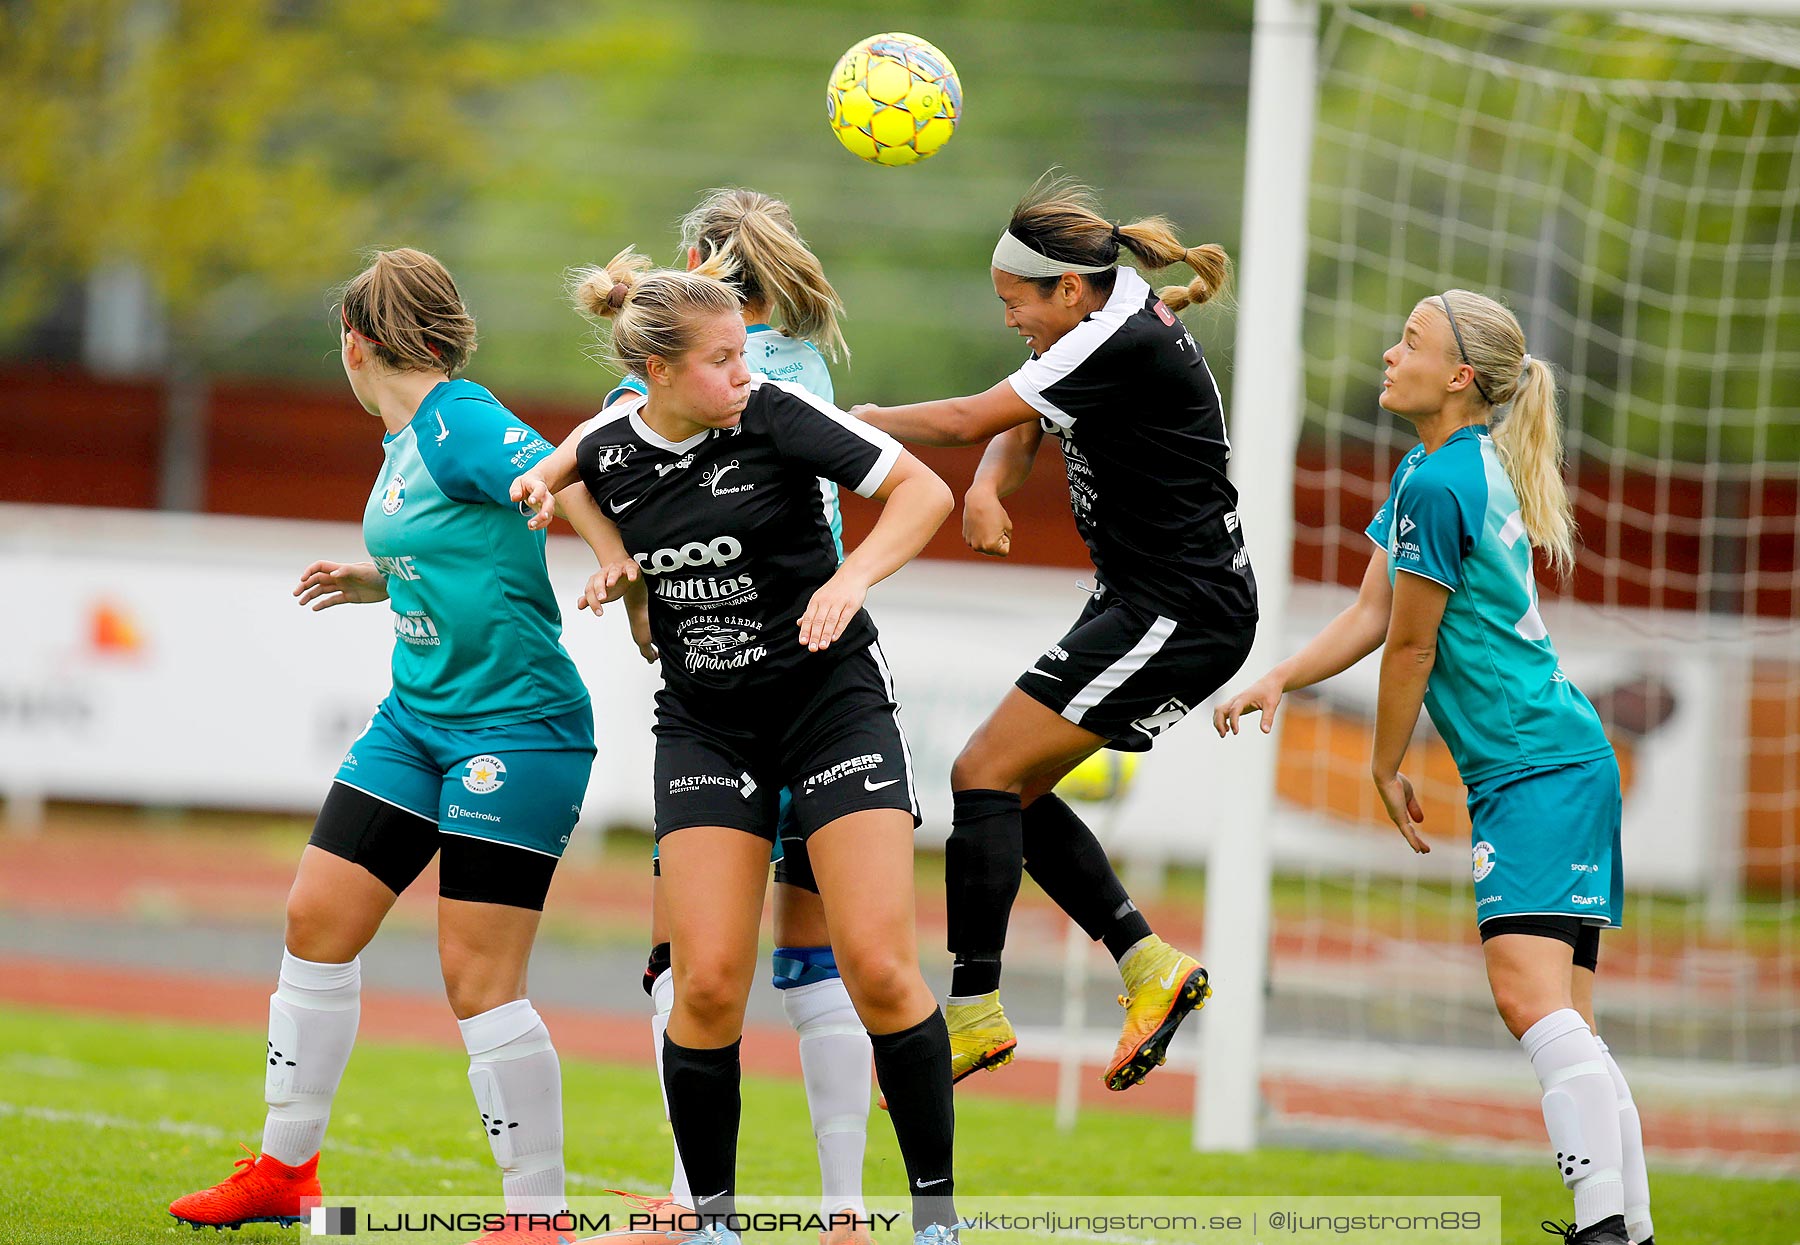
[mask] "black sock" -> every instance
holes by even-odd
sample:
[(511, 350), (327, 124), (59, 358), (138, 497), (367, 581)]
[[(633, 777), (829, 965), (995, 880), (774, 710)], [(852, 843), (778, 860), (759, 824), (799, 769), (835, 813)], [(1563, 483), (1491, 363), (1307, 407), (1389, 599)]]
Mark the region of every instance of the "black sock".
[(942, 1011), (935, 1008), (929, 1017), (912, 1027), (893, 1034), (870, 1034), (874, 1066), (902, 1154), (912, 1200), (915, 1233), (933, 1224), (954, 1225), (957, 1221), (953, 1200), (954, 1101), (951, 1081), (949, 1036)]
[(1103, 942), (1116, 961), (1152, 930), (1131, 900), (1094, 833), (1059, 797), (1046, 793), (1025, 810), (1022, 817), (1024, 864), (1033, 879), (1091, 938)]
[(741, 1039), (719, 1049), (701, 1049), (679, 1046), (664, 1032), (663, 1072), (670, 1122), (696, 1203), (694, 1208), (706, 1222), (734, 1214), (737, 1145), (741, 1110)]
[(1010, 792), (976, 789), (953, 793), (953, 827), (946, 846), (946, 895), (949, 949), (954, 955), (951, 996), (979, 995), (998, 989), (1008, 921), (1022, 878), (1023, 856), (1020, 796)]

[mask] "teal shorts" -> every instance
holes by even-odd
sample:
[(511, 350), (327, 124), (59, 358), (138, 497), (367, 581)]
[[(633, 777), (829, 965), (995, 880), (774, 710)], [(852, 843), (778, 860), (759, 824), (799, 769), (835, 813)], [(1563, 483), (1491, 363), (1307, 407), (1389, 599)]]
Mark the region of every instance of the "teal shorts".
[(1472, 821), (1472, 864), (1478, 925), (1502, 916), (1553, 915), (1575, 917), (1588, 924), (1615, 927), (1622, 924), (1621, 793), (1617, 761), (1611, 754), (1587, 761), (1515, 772), (1469, 787), (1468, 806)]
[(590, 704), (554, 717), (498, 726), (452, 729), (428, 724), (390, 693), (349, 748), (334, 780), (432, 822), (442, 832), (513, 846), (560, 859), (577, 820), (596, 753)]

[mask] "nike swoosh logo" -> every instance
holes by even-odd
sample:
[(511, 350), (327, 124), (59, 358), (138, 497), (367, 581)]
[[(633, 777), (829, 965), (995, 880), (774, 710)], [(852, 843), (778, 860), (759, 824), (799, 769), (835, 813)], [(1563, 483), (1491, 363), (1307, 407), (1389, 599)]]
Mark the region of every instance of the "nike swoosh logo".
[(616, 500), (610, 503), (611, 513), (616, 516), (622, 513), (642, 499), (641, 497), (627, 501), (620, 501)]
[(1180, 965), (1178, 964), (1169, 970), (1168, 974), (1159, 980), (1159, 985), (1164, 989), (1170, 989), (1174, 983), (1179, 972)]
[(712, 1201), (724, 1196), (726, 1191), (722, 1191), (712, 1195), (701, 1196), (696, 1198), (696, 1208), (702, 1207)]
[(901, 780), (888, 780), (878, 783), (871, 782), (868, 778), (865, 778), (864, 785), (866, 790), (873, 792), (895, 784)]
[(928, 1188), (945, 1182), (950, 1178), (946, 1177), (936, 1179), (931, 1181), (915, 1180), (915, 1186), (921, 1189)]
[(1026, 672), (1029, 674), (1035, 674), (1057, 681), (1062, 681), (1061, 677), (1040, 669), (1035, 666)]
[(441, 414), (437, 414), (436, 417), (440, 427), (440, 432), (435, 439), (438, 444), (445, 440), (450, 434), (447, 427), (442, 419)]

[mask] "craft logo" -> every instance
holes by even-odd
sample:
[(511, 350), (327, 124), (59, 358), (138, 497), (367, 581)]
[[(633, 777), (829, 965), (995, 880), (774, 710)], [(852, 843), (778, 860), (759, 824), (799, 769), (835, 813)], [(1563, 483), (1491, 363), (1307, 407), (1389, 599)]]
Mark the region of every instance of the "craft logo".
[(1191, 710), (1181, 699), (1172, 699), (1165, 702), (1153, 713), (1135, 721), (1133, 726), (1147, 735), (1154, 737), (1165, 731), (1178, 722)]

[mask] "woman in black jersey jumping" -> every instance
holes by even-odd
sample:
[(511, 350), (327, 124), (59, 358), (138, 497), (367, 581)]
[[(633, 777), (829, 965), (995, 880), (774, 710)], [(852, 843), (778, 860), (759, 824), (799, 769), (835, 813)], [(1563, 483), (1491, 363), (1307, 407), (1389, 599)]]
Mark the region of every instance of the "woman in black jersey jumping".
[[(1096, 567), (1098, 586), (1069, 633), (1043, 653), (969, 740), (953, 767), (954, 820), (946, 857), (949, 946), (956, 959), (947, 1010), (955, 1079), (1010, 1061), (1016, 1041), (998, 996), (1001, 954), (1022, 868), (1117, 961), (1126, 986), (1124, 1031), (1103, 1078), (1111, 1090), (1129, 1089), (1162, 1062), (1176, 1027), (1211, 994), (1200, 963), (1156, 937), (1127, 894), (1090, 829), (1050, 790), (1069, 770), (1101, 747), (1140, 752), (1235, 673), (1249, 652), (1257, 619), (1256, 592), (1226, 471), (1229, 447), (1218, 389), (1197, 344), (1174, 313), (1217, 295), (1229, 275), (1227, 255), (1217, 245), (1184, 248), (1162, 217), (1115, 227), (1100, 215), (1093, 191), (1069, 180), (1045, 178), (1017, 206), (993, 253), (991, 276), (1008, 324), (1026, 338), (1033, 354), (1017, 372), (979, 395), (893, 407), (859, 406), (852, 413), (905, 441), (963, 446), (992, 438), (965, 500), (964, 536), (977, 551), (1003, 557), (1011, 550), (1011, 523), (999, 500), (1023, 485), (1046, 432), (1061, 443), (1075, 520)], [(1117, 266), (1126, 251), (1149, 271), (1183, 260), (1198, 274), (1190, 284), (1153, 291), (1136, 270)]]
[[(757, 960), (758, 927), (782, 788), (790, 789), (842, 977), (869, 1037), (907, 1172), (920, 1245), (954, 1245), (952, 1081), (946, 1024), (918, 968), (911, 863), (919, 809), (890, 675), (864, 602), (866, 591), (917, 555), (954, 506), (947, 486), (894, 440), (803, 389), (753, 373), (743, 359), (746, 330), (727, 252), (687, 272), (657, 271), (629, 250), (576, 276), (576, 304), (610, 325), (610, 353), (645, 389), (610, 405), (578, 441), (573, 464), (598, 510), (576, 522), (601, 561), (582, 604), (615, 600), (632, 580), (647, 586), (649, 619), (665, 683), (656, 700), (655, 825), (669, 915), (675, 1000), (664, 1039), (663, 1070), (670, 1120), (702, 1226), (692, 1242), (733, 1243), (741, 1031)], [(839, 563), (821, 476), (885, 504), (872, 532)], [(572, 484), (565, 469), (525, 490), (537, 496)]]

